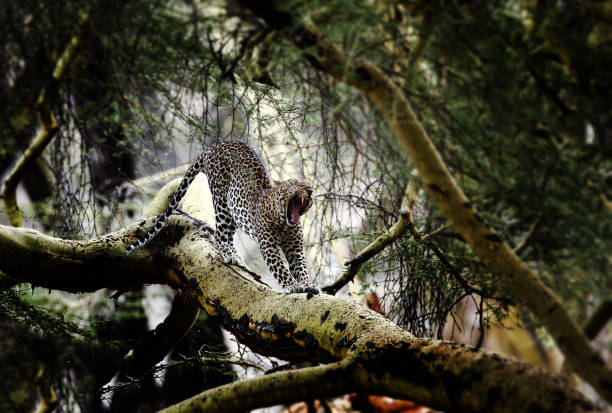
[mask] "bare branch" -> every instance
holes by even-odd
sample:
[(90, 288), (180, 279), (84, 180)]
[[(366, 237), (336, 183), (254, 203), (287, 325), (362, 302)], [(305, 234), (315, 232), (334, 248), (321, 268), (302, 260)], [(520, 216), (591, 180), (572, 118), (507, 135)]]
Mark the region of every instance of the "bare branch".
[(164, 321), (151, 331), (147, 337), (137, 345), (129, 355), (124, 358), (123, 366), (118, 374), (125, 374), (129, 376), (137, 376), (142, 374), (164, 358), (170, 351), (189, 331), (197, 319), (201, 309), (198, 301), (192, 291), (187, 292), (178, 292), (173, 301), (171, 311)]
[(589, 318), (583, 327), (586, 335), (592, 340), (596, 337), (607, 324), (612, 317), (612, 299), (607, 299), (600, 304)]
[(531, 225), (527, 233), (518, 245), (514, 248), (513, 252), (517, 255), (520, 255), (522, 252), (528, 245), (531, 239), (535, 233), (538, 226), (541, 220), (541, 215), (539, 215), (534, 221)]
[(414, 199), (411, 189), (411, 182), (406, 189), (404, 197), (402, 201), (402, 206), (399, 219), (389, 230), (377, 238), (367, 246), (355, 257), (345, 263), (348, 267), (344, 273), (335, 281), (322, 289), (326, 293), (334, 295), (343, 287), (354, 278), (363, 264), (376, 255), (393, 242), (402, 237), (407, 230), (414, 227), (411, 217), (411, 210), (414, 203)]
[(17, 187), (24, 173), (40, 155), (56, 134), (59, 129), (55, 117), (51, 111), (51, 107), (57, 93), (57, 89), (68, 69), (74, 60), (82, 43), (82, 29), (89, 19), (88, 12), (81, 12), (76, 32), (70, 40), (57, 62), (51, 78), (43, 88), (37, 102), (37, 108), (38, 116), (41, 126), (39, 133), (26, 150), (6, 179), (2, 191), (2, 195), (9, 221), (15, 227), (23, 227), (23, 220), (17, 202)]

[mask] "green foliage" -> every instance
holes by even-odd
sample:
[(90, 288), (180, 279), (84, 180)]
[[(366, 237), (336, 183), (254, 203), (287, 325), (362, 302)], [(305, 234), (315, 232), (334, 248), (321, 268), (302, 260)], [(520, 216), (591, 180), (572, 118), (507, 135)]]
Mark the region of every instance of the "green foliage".
[[(612, 118), (609, 111), (611, 72), (607, 70), (612, 54), (612, 41), (603, 10), (596, 6), (509, 2), (450, 3), (446, 2), (411, 2), (409, 6), (367, 7), (350, 8), (342, 1), (314, 5), (307, 14), (320, 28), (350, 54), (372, 60), (405, 91), (448, 166), (478, 210), (512, 247), (521, 245), (520, 254), (566, 302), (580, 320), (585, 301), (598, 301), (611, 294), (610, 252), (612, 248), (612, 215), (602, 206), (602, 197), (612, 198), (611, 178)], [(368, 182), (378, 180), (362, 198), (375, 199), (375, 203), (355, 202), (371, 219), (365, 233), (390, 226), (388, 211), (397, 217), (401, 195), (411, 170), (401, 150), (392, 141), (391, 132), (377, 114), (363, 107), (360, 95), (341, 86), (328, 87), (316, 84), (329, 119), (341, 112), (369, 155), (377, 161)], [(399, 276), (407, 286), (419, 279), (422, 270), (442, 290), (453, 290), (435, 268), (418, 266), (424, 257), (431, 260), (429, 249), (404, 248), (399, 243), (395, 249), (401, 252), (380, 257), (370, 271), (374, 276), (381, 271), (393, 274), (387, 293), (394, 297), (395, 308), (403, 303), (405, 294), (394, 295)], [(475, 259), (450, 230), (439, 245), (457, 269), (491, 297), (506, 297), (505, 288), (475, 263)], [(446, 221), (434, 207), (425, 202), (423, 219), (417, 223), (427, 233)], [(432, 285), (423, 286), (416, 294), (424, 306)], [(420, 268), (413, 274), (408, 265), (400, 266), (402, 258)], [(417, 56), (419, 41), (425, 45)], [(445, 308), (440, 300), (435, 307)]]
[[(23, 411), (32, 410), (37, 400), (36, 394), (35, 379), (40, 367), (44, 366), (51, 379), (53, 387), (61, 396), (69, 380), (69, 369), (82, 370), (86, 362), (83, 351), (89, 350), (83, 340), (87, 339), (95, 346), (96, 336), (92, 329), (44, 309), (27, 303), (23, 299), (24, 291), (0, 290), (0, 345), (3, 350), (0, 354), (0, 375), (6, 379), (2, 381), (1, 393), (7, 397), (0, 397), (0, 411)], [(115, 346), (111, 343), (105, 343), (110, 349)]]
[[(445, 2), (412, 2), (408, 5), (350, 4), (340, 0), (330, 2), (296, 3), (292, 10), (312, 22), (352, 56), (372, 60), (405, 91), (450, 168), (479, 211), (512, 246), (522, 244), (521, 257), (538, 269), (543, 279), (576, 308), (587, 296), (600, 297), (609, 294), (611, 235), (610, 214), (601, 208), (600, 195), (610, 197), (610, 116), (607, 110), (611, 76), (604, 68), (610, 60), (610, 37), (596, 8), (508, 2), (449, 3)], [(318, 208), (320, 244), (341, 232), (346, 209), (354, 216), (366, 216), (364, 238), (389, 227), (397, 216), (403, 191), (412, 171), (386, 123), (360, 94), (319, 74), (283, 36), (261, 36), (258, 43), (248, 43), (266, 30), (258, 20), (228, 4), (203, 4), (194, 14), (179, 2), (161, 3), (141, 2), (112, 2), (93, 8), (85, 49), (62, 93), (67, 103), (74, 94), (78, 105), (56, 105), (63, 123), (75, 127), (61, 134), (57, 141), (70, 140), (77, 132), (86, 138), (86, 156), (78, 158), (80, 173), (63, 158), (53, 161), (58, 182), (63, 176), (82, 177), (72, 184), (59, 185), (53, 204), (59, 233), (80, 237), (99, 230), (85, 226), (100, 188), (95, 182), (91, 159), (101, 151), (122, 169), (122, 154), (159, 169), (158, 145), (165, 146), (182, 136), (189, 142), (222, 133), (223, 126), (212, 121), (221, 106), (228, 104), (247, 120), (243, 130), (231, 132), (240, 136), (251, 130), (261, 142), (286, 142), (297, 147), (292, 159), (324, 191), (325, 199)], [(44, 51), (60, 50), (73, 29), (68, 23), (54, 24), (61, 15), (72, 21), (83, 4), (71, 3), (42, 12), (32, 22), (45, 37), (45, 42), (33, 43)], [(438, 243), (461, 273), (493, 297), (505, 297), (504, 288), (483, 272), (461, 242), (448, 237)], [(383, 267), (393, 269), (393, 279), (414, 277), (402, 262), (428, 260), (432, 251), (397, 245), (395, 253), (383, 256), (369, 274), (375, 275)], [(426, 233), (445, 221), (433, 206), (424, 201), (421, 223)], [(37, 62), (8, 34), (4, 54)], [(252, 81), (253, 67), (269, 71), (278, 90)], [(4, 17), (10, 22), (35, 6), (26, 2)], [(439, 273), (428, 282), (437, 283), (440, 290), (454, 291)], [(268, 159), (273, 171), (280, 171), (284, 156)], [(406, 296), (393, 294), (390, 284), (387, 292), (401, 308)], [(23, 111), (8, 115), (14, 124), (23, 124)], [(350, 235), (357, 247), (364, 245), (359, 234)], [(426, 297), (427, 283), (414, 296)], [(30, 91), (43, 84), (44, 77), (38, 77)], [(66, 154), (66, 147), (56, 146), (55, 154)], [(308, 136), (308, 149), (302, 149), (304, 136)], [(203, 113), (191, 109), (201, 104)], [(280, 126), (281, 134), (269, 131)], [(426, 272), (436, 273), (435, 265)]]
[[(84, 1), (27, 1), (10, 2), (0, 10), (0, 135), (0, 169), (6, 169), (24, 148), (38, 126), (34, 103), (73, 31), (79, 10), (91, 8), (84, 46), (53, 102), (61, 130), (44, 158), (53, 173), (51, 211), (38, 216), (50, 233), (82, 239), (123, 225), (122, 204), (134, 205), (133, 198), (121, 198), (114, 190), (124, 183), (187, 160), (173, 153), (174, 147), (188, 146), (190, 159), (210, 139), (242, 136), (260, 149), (274, 179), (302, 176), (316, 184), (309, 248), (324, 251), (338, 240), (346, 240), (354, 254), (397, 221), (406, 183), (417, 176), (387, 124), (362, 94), (327, 77), (310, 64), (307, 52), (300, 51), (280, 33), (272, 33), (264, 23), (233, 3), (216, 2)], [(580, 322), (587, 316), (586, 306), (612, 295), (610, 256), (612, 249), (612, 214), (602, 206), (612, 198), (612, 118), (609, 92), (612, 88), (612, 39), (604, 8), (597, 2), (447, 2), (443, 1), (373, 2), (332, 1), (290, 2), (283, 5), (312, 22), (351, 56), (371, 60), (403, 90), (457, 181), (480, 213), (560, 297)], [(462, 304), (477, 307), (479, 328), (505, 317), (507, 307), (519, 301), (482, 266), (429, 199), (421, 195), (414, 212), (417, 228), (425, 235), (444, 228), (422, 242), (407, 235), (361, 268), (366, 284), (382, 296), (388, 314), (417, 335), (437, 335), (451, 319), (461, 326)], [(112, 331), (115, 320), (146, 330), (141, 307), (111, 315), (116, 309), (101, 305), (88, 326), (60, 319), (23, 302), (15, 293), (2, 292), (0, 307), (7, 356), (27, 360), (30, 378), (36, 373), (38, 359), (16, 352), (23, 342), (48, 345), (52, 353), (77, 340), (95, 344), (100, 334), (127, 340), (125, 330)], [(11, 390), (15, 406), (31, 406), (32, 389), (17, 385)], [(337, 262), (324, 256), (313, 272), (326, 281)]]

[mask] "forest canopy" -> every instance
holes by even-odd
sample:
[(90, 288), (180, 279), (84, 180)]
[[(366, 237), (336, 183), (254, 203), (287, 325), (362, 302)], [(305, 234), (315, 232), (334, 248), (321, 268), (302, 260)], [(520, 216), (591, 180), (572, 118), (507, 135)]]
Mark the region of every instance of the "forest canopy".
[[(294, 345), (305, 338), (289, 334), (287, 341), (268, 345), (245, 333), (253, 324), (241, 325), (221, 293), (201, 291), (204, 282), (186, 275), (208, 266), (178, 235), (205, 240), (213, 223), (210, 201), (186, 201), (172, 229), (134, 259), (118, 256), (150, 219), (140, 220), (161, 212), (189, 162), (211, 143), (235, 138), (248, 142), (260, 156), (273, 180), (295, 178), (312, 182), (314, 205), (302, 222), (311, 279), (323, 290), (320, 307), (371, 317), (340, 300), (354, 300), (384, 314), (391, 324), (373, 316), (399, 341), (415, 338), (444, 349), (426, 353), (441, 364), (446, 350), (441, 339), (480, 347), (490, 342), (494, 330), (524, 329), (540, 353), (560, 352), (567, 360), (563, 366), (544, 355), (542, 383), (580, 377), (593, 389), (568, 397), (586, 410), (608, 406), (612, 401), (610, 317), (612, 315), (612, 7), (606, 1), (10, 1), (0, 10), (0, 169), (3, 171), (0, 221), (0, 376), (23, 378), (5, 381), (0, 410), (31, 411), (36, 405), (67, 411), (158, 410), (217, 386), (237, 386), (245, 377), (256, 377), (265, 385), (264, 371), (311, 358), (311, 370), (350, 359), (372, 369), (377, 363), (322, 346), (305, 357)], [(441, 393), (415, 369), (413, 387), (379, 387), (372, 393), (403, 397), (444, 411), (462, 397), (447, 386)], [(358, 391), (350, 386), (253, 402), (253, 406), (309, 401)], [(267, 274), (257, 247), (238, 237), (247, 269), (280, 291)], [(282, 320), (311, 335), (325, 337), (312, 320)], [(138, 363), (155, 336), (175, 337), (148, 354), (142, 366), (125, 355), (133, 353)], [(487, 411), (486, 397), (472, 390), (476, 410)], [(235, 335), (232, 350), (227, 349), (219, 324)], [(490, 377), (515, 367), (510, 361), (495, 365)], [(316, 314), (308, 299), (298, 305), (306, 314)], [(479, 364), (462, 350), (451, 348), (474, 365)]]

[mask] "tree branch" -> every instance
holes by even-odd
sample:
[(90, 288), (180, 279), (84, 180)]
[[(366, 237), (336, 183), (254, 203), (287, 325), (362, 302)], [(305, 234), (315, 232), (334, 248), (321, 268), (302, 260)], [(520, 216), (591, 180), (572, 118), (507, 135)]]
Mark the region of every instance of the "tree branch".
[(351, 281), (358, 272), (362, 265), (400, 237), (409, 229), (411, 224), (408, 218), (408, 210), (402, 207), (399, 220), (385, 233), (381, 235), (375, 240), (363, 249), (357, 256), (350, 260), (345, 262), (348, 267), (342, 275), (338, 279), (328, 286), (322, 288), (322, 291), (328, 294), (334, 295), (343, 287)]
[(196, 321), (200, 312), (201, 308), (197, 299), (192, 290), (188, 292), (177, 292), (174, 298), (170, 314), (155, 329), (150, 332), (148, 336), (137, 345), (129, 355), (124, 358), (124, 362), (118, 374), (124, 374), (128, 376), (133, 377), (141, 375), (165, 357), (175, 345), (179, 343), (182, 339), (189, 331)]
[[(584, 325), (583, 328), (585, 334), (590, 340), (594, 340), (612, 317), (612, 299), (606, 299), (598, 306), (588, 319)], [(564, 360), (563, 364), (561, 367), (561, 371), (564, 377), (573, 377), (575, 380), (572, 369), (568, 365), (567, 360)]]
[(541, 220), (542, 215), (538, 215), (538, 216), (531, 225), (528, 231), (524, 237), (519, 244), (515, 247), (513, 251), (516, 255), (520, 255), (527, 246), (528, 246), (531, 239), (535, 233), (538, 226)]
[(235, 382), (208, 390), (174, 405), (162, 410), (163, 413), (178, 413), (199, 411), (213, 413), (240, 413), (270, 404), (270, 395), (273, 395), (275, 404), (288, 403), (311, 398), (313, 393), (311, 389), (317, 388), (316, 396), (322, 398), (345, 394), (355, 389), (355, 384), (350, 373), (351, 365), (351, 360), (345, 360), (320, 366), (312, 367), (269, 374), (250, 379)]
[[(357, 383), (356, 388), (413, 400), (425, 405), (445, 410), (489, 411), (493, 408), (524, 410), (526, 406), (570, 411), (593, 408), (579, 393), (571, 391), (565, 382), (527, 364), (472, 348), (438, 341), (416, 338), (379, 314), (355, 303), (327, 295), (283, 294), (252, 282), (244, 271), (222, 264), (210, 255), (210, 242), (202, 239), (162, 248), (161, 255), (175, 258), (173, 265), (183, 283), (197, 282), (198, 298), (208, 315), (219, 322), (242, 342), (258, 353), (295, 361), (326, 362), (343, 360), (352, 365), (348, 383)], [(291, 383), (284, 383), (275, 393), (267, 393), (264, 403), (253, 407), (261, 407), (282, 401), (285, 387), (292, 389)], [(327, 392), (326, 381), (312, 388), (311, 398), (319, 396), (319, 390)], [(558, 392), (562, 392), (564, 401), (559, 403)], [(342, 388), (335, 390), (338, 394), (347, 391)], [(188, 232), (183, 239), (193, 239)], [(520, 390), (521, 398), (516, 397)]]
[(361, 251), (357, 256), (350, 260), (345, 262), (348, 267), (342, 275), (338, 279), (328, 286), (321, 288), (323, 292), (334, 295), (343, 287), (351, 281), (358, 272), (362, 265), (392, 243), (403, 236), (405, 232), (414, 226), (413, 222), (410, 218), (411, 214), (411, 210), (415, 202), (411, 187), (411, 181), (406, 188), (402, 203), (402, 207), (400, 211), (400, 217), (396, 223), (385, 233), (378, 237)]
[(76, 56), (82, 41), (82, 29), (89, 19), (88, 12), (81, 12), (76, 32), (67, 45), (57, 62), (50, 80), (42, 89), (37, 102), (37, 108), (38, 116), (41, 126), (39, 133), (26, 150), (4, 182), (2, 196), (9, 221), (15, 227), (23, 227), (23, 218), (20, 213), (17, 201), (17, 187), (24, 173), (41, 154), (56, 134), (58, 130), (57, 122), (51, 110), (52, 103), (56, 96), (59, 85)]
[[(72, 276), (59, 282), (50, 277), (44, 278), (45, 284), (69, 291), (108, 287), (115, 289), (120, 278), (122, 285), (138, 282), (165, 282), (195, 296), (208, 315), (219, 322), (242, 342), (258, 353), (293, 361), (328, 362), (342, 361), (342, 366), (350, 365), (347, 385), (355, 384), (356, 389), (410, 399), (425, 405), (445, 410), (489, 411), (493, 408), (501, 410), (523, 410), (527, 408), (561, 411), (579, 411), (593, 408), (588, 401), (564, 382), (535, 367), (470, 347), (458, 346), (439, 341), (415, 338), (382, 316), (356, 303), (327, 295), (287, 294), (275, 291), (253, 281), (248, 272), (222, 263), (216, 251), (211, 228), (182, 214), (171, 218), (156, 242), (151, 243), (147, 249), (152, 255), (142, 253), (127, 257), (121, 254), (129, 240), (127, 229), (92, 241), (69, 241), (46, 238), (35, 231), (1, 226), (2, 231), (10, 230), (20, 238), (17, 244), (11, 246), (9, 237), (0, 237), (0, 269), (24, 281), (41, 281), (40, 273), (74, 273), (76, 265), (85, 281)], [(257, 407), (288, 399), (293, 392), (290, 381), (282, 381), (275, 392), (263, 399), (253, 396)], [(338, 394), (346, 391), (345, 387), (328, 388), (325, 380), (317, 380), (318, 385), (308, 387), (309, 398), (331, 393)], [(114, 259), (115, 271), (109, 271), (109, 264), (101, 249), (107, 249), (110, 257)], [(26, 257), (28, 265), (15, 266), (16, 257)], [(145, 228), (153, 222), (148, 218), (135, 226)], [(120, 272), (118, 263), (129, 267), (135, 260), (139, 264)], [(142, 277), (141, 272), (163, 274), (148, 278)], [(84, 266), (91, 254), (96, 265)], [(41, 252), (41, 238), (47, 243), (45, 250)], [(147, 267), (149, 271), (143, 271), (137, 267)], [(6, 244), (11, 253), (4, 253)], [(155, 261), (157, 269), (149, 267)], [(186, 307), (193, 309), (191, 300)], [(179, 312), (169, 317), (178, 318)], [(185, 319), (183, 327), (191, 322)]]
[(36, 411), (36, 413), (50, 413), (54, 411), (59, 404), (56, 393), (51, 385), (48, 375), (46, 372), (46, 368), (43, 365), (39, 370), (36, 377), (36, 388), (40, 399), (39, 406)]
[(138, 257), (127, 256), (123, 253), (132, 232), (144, 232), (142, 228), (153, 223), (154, 217), (118, 231), (90, 241), (77, 241), (54, 238), (30, 229), (0, 226), (0, 270), (19, 282), (28, 282), (38, 286), (72, 292), (89, 292), (104, 288), (126, 290), (137, 284), (167, 283), (167, 277), (158, 270), (150, 257), (141, 252)]
[(575, 321), (552, 291), (538, 279), (537, 275), (521, 260), (478, 213), (459, 188), (401, 90), (374, 63), (361, 59), (353, 59), (312, 25), (303, 23), (292, 13), (281, 8), (280, 3), (273, 0), (253, 2), (242, 0), (241, 4), (248, 8), (275, 30), (284, 30), (298, 48), (302, 50), (306, 58), (314, 67), (359, 90), (370, 98), (386, 119), (424, 181), (424, 187), (427, 193), (466, 241), (478, 257), (535, 315), (547, 329), (575, 371), (595, 388), (607, 401), (612, 401), (612, 373)]
[(597, 307), (593, 313), (589, 318), (585, 324), (583, 328), (586, 335), (591, 340), (595, 338), (607, 324), (612, 317), (612, 299), (609, 298), (605, 300)]

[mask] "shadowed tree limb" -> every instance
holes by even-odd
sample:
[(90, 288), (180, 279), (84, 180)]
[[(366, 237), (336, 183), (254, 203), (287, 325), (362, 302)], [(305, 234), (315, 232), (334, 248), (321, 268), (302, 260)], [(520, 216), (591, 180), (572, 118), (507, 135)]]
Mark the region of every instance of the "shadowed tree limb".
[[(594, 340), (607, 324), (612, 317), (612, 298), (609, 298), (600, 303), (600, 304), (594, 311), (583, 326), (584, 333), (590, 340)], [(565, 359), (560, 370), (565, 377), (569, 377), (573, 376), (573, 372)], [(576, 386), (579, 384), (576, 380)]]
[(170, 351), (189, 331), (196, 321), (201, 309), (200, 305), (193, 292), (190, 291), (186, 293), (178, 291), (174, 298), (170, 314), (154, 330), (150, 331), (148, 336), (137, 345), (130, 354), (124, 358), (119, 374), (124, 374), (128, 376), (133, 377), (141, 375), (165, 357)]
[(37, 407), (36, 413), (48, 413), (53, 412), (58, 405), (59, 404), (56, 393), (50, 383), (49, 377), (44, 366), (42, 366), (39, 370), (36, 377), (36, 387), (39, 398), (40, 399), (38, 409)]
[(458, 186), (412, 109), (410, 104), (400, 88), (375, 64), (363, 59), (354, 59), (311, 24), (304, 23), (293, 13), (282, 8), (282, 3), (272, 0), (253, 2), (241, 0), (242, 4), (266, 22), (272, 29), (283, 31), (304, 54), (305, 58), (316, 68), (329, 74), (336, 79), (354, 87), (370, 98), (373, 104), (380, 110), (409, 156), (424, 182), (424, 188), (427, 193), (466, 241), (479, 259), (529, 308), (547, 329), (575, 371), (598, 391), (607, 401), (612, 401), (612, 371), (593, 347), (581, 329), (552, 291), (538, 277), (512, 250), (477, 212)]
[(37, 102), (37, 111), (40, 124), (40, 130), (38, 134), (26, 150), (6, 179), (2, 191), (2, 197), (7, 213), (9, 221), (13, 226), (19, 227), (23, 226), (23, 218), (20, 213), (17, 201), (17, 187), (27, 169), (31, 167), (57, 133), (58, 127), (57, 121), (51, 110), (60, 83), (77, 55), (82, 42), (82, 29), (89, 19), (88, 12), (81, 12), (76, 32), (70, 40), (56, 64), (50, 80), (42, 89)]
[(595, 310), (589, 318), (585, 324), (583, 328), (585, 333), (590, 340), (594, 339), (601, 331), (607, 324), (612, 317), (612, 298), (608, 298), (601, 303)]

